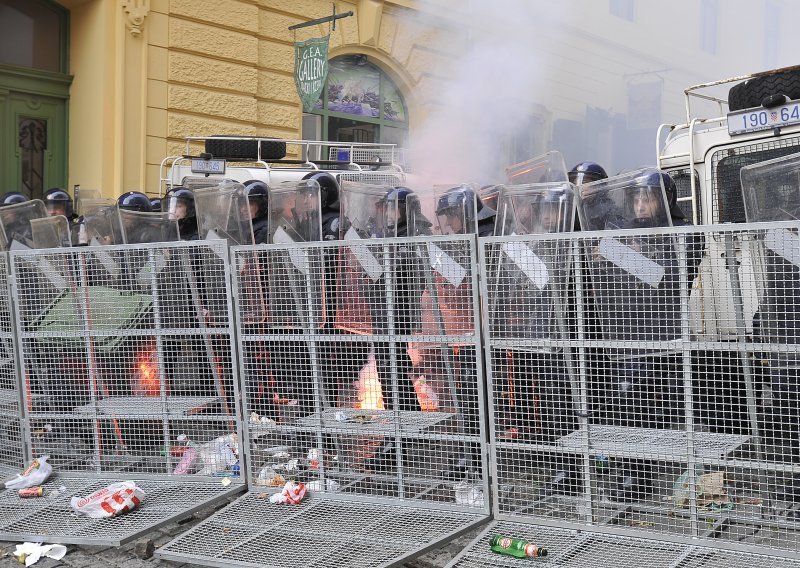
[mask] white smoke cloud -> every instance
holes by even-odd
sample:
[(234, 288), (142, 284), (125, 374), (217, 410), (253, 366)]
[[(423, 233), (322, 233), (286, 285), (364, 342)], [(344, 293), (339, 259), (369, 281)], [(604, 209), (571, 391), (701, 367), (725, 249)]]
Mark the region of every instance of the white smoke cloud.
[(425, 185), (460, 181), (487, 183), (503, 181), (500, 154), (505, 143), (527, 125), (525, 118), (533, 108), (533, 101), (542, 100), (544, 92), (550, 88), (548, 70), (541, 59), (554, 22), (569, 16), (569, 3), (538, 0), (452, 0), (444, 3), (451, 19), (463, 23), (469, 38), (466, 50), (446, 72), (452, 78), (442, 91), (427, 94), (436, 96), (436, 107), (424, 124), (417, 126), (411, 134), (410, 151), (416, 184)]

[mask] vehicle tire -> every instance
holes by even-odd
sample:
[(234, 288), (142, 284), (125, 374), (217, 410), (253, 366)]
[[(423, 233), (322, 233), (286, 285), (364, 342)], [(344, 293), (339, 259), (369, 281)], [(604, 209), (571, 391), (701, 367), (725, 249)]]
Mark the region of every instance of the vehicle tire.
[[(257, 160), (259, 140), (240, 140), (218, 139), (212, 137), (205, 140), (205, 152), (212, 154), (214, 158), (222, 158), (233, 160), (253, 161)], [(285, 142), (267, 138), (260, 139), (261, 145), (261, 158), (265, 161), (271, 161), (283, 159), (286, 155), (286, 146)]]
[(730, 111), (734, 111), (749, 108), (761, 106), (763, 100), (770, 95), (779, 94), (785, 95), (790, 99), (800, 99), (800, 68), (793, 69), (752, 78), (734, 86), (729, 90), (728, 101)]

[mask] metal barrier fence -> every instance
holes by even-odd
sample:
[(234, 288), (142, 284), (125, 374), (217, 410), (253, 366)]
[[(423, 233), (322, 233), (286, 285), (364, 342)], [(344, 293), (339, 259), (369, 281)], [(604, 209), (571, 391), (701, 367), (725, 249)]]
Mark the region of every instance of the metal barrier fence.
[[(484, 419), (485, 415), (476, 269), (478, 265), (474, 238), (390, 239), (233, 248), (233, 272), (245, 421), (245, 445), (250, 493), (157, 551), (159, 558), (213, 565), (284, 566), (370, 566), (395, 564), (422, 553), (488, 519), (489, 508)], [(304, 483), (312, 495), (299, 506), (271, 504), (269, 500), (289, 479)]]
[[(770, 225), (659, 229), (486, 239), (482, 244), (481, 272), (489, 392), (493, 510), (496, 519), (614, 534), (665, 541), (800, 558), (798, 416), (800, 345), (800, 244), (796, 222)], [(457, 564), (475, 566), (486, 542), (479, 541)], [(621, 565), (612, 554), (607, 565)], [(633, 566), (645, 563), (637, 553)]]
[(0, 478), (20, 471), (23, 466), (23, 454), (24, 450), (21, 429), (20, 391), (17, 376), (15, 343), (14, 338), (14, 322), (11, 309), (9, 284), (8, 280), (9, 270), (7, 253), (0, 255)]
[[(241, 448), (238, 386), (234, 348), (234, 323), (228, 283), (228, 250), (222, 241), (11, 252), (12, 294), (17, 326), (18, 354), (23, 377), (26, 459), (48, 454), (55, 474), (44, 486), (44, 498), (23, 500), (10, 490), (0, 495), (0, 539), (57, 542), (119, 544), (157, 526), (188, 514), (243, 488), (239, 458)], [(85, 496), (116, 481), (133, 481), (146, 492), (140, 508), (110, 522), (78, 515), (70, 506), (72, 496)]]

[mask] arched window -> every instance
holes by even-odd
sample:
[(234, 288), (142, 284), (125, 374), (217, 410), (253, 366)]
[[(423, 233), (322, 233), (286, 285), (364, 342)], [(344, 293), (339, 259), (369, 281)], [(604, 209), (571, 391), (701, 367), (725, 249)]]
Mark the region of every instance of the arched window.
[(329, 71), (326, 85), (313, 113), (304, 117), (303, 136), (307, 138), (346, 142), (393, 143), (406, 146), (408, 127), (407, 110), (403, 98), (395, 84), (377, 67), (369, 62), (366, 55), (346, 55), (332, 59), (329, 63)]
[(68, 24), (68, 11), (49, 0), (0, 0), (0, 64), (5, 64), (60, 73), (67, 73), (66, 47)]

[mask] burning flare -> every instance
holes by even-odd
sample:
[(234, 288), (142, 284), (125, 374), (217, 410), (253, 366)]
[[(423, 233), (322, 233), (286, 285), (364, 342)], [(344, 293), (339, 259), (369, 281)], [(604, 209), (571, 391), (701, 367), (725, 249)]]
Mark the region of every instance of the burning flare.
[(149, 344), (142, 349), (137, 355), (134, 367), (134, 373), (132, 390), (134, 395), (139, 396), (158, 397), (161, 393), (158, 363), (157, 356), (157, 350), (155, 344)]

